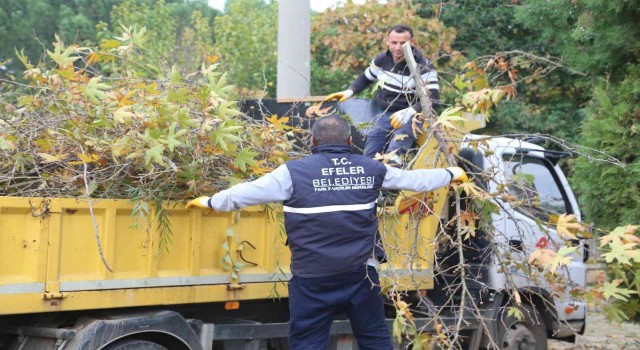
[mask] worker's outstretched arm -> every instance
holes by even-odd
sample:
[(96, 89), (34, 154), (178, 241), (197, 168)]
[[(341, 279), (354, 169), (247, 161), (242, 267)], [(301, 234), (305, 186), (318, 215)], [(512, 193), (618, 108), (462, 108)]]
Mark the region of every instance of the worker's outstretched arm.
[(375, 63), (375, 58), (366, 70), (357, 77), (347, 90), (342, 91), (331, 94), (325, 97), (325, 101), (329, 101), (336, 100), (343, 102), (351, 97), (367, 88), (373, 82), (377, 81), (380, 69)]
[(353, 90), (349, 89), (343, 91), (330, 94), (330, 95), (326, 96), (324, 101), (330, 101), (337, 100), (341, 102), (343, 102), (352, 97), (354, 94)]
[(211, 197), (199, 197), (187, 203), (187, 208), (197, 207), (202, 208), (213, 209), (225, 212), (237, 210), (245, 207), (272, 202), (278, 202), (286, 200), (290, 198), (293, 190), (291, 178), (288, 168), (283, 164), (270, 173), (254, 181), (242, 183), (238, 184), (220, 192)]
[(467, 176), (462, 168), (456, 167), (432, 169), (405, 170), (392, 167), (387, 165), (387, 171), (382, 186), (385, 189), (400, 190), (408, 190), (418, 192), (425, 192), (432, 191), (450, 184), (453, 182), (458, 182), (467, 181)]

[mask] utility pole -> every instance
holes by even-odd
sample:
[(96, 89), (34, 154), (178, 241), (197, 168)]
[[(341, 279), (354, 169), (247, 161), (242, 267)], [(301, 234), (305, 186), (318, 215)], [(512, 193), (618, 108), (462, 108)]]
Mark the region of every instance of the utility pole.
[(279, 102), (288, 102), (310, 96), (310, 0), (279, 0), (278, 5), (278, 29), (277, 98)]

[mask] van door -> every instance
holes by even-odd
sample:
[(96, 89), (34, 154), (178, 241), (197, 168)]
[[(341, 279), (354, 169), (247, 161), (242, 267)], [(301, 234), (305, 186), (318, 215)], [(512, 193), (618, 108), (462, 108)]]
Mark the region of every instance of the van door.
[[(537, 248), (550, 249), (556, 251), (566, 244), (558, 235), (554, 225), (560, 215), (576, 213), (575, 200), (562, 171), (543, 156), (543, 152), (532, 152), (522, 153), (516, 152), (511, 154), (503, 153), (502, 164), (509, 200), (504, 203), (504, 230), (511, 252), (521, 254), (523, 259), (527, 259)], [(532, 280), (523, 275), (516, 274), (515, 281), (522, 287), (544, 287), (553, 296), (563, 295), (563, 298), (554, 298), (559, 320), (584, 319), (586, 305), (573, 300), (568, 293), (572, 290), (585, 287), (586, 271), (581, 249), (571, 256), (572, 259), (565, 268), (559, 268), (556, 273), (563, 277), (549, 286), (541, 272), (536, 280)]]

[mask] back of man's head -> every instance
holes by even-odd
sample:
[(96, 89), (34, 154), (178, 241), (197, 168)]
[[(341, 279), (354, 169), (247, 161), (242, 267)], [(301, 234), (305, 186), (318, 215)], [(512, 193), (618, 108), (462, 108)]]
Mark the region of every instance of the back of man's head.
[(315, 145), (336, 144), (350, 144), (351, 128), (349, 122), (340, 116), (335, 114), (331, 114), (320, 118), (315, 122), (312, 128), (312, 135), (315, 141)]
[(406, 25), (402, 24), (392, 26), (388, 32), (389, 35), (391, 32), (402, 33), (407, 32), (409, 33), (411, 38), (413, 37), (413, 32), (412, 28)]

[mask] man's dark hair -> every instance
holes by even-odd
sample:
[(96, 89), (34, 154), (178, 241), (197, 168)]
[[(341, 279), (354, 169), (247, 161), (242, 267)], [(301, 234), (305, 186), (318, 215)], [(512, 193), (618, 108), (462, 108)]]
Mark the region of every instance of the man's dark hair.
[(312, 134), (317, 145), (332, 144), (348, 144), (348, 140), (351, 133), (351, 128), (349, 123), (343, 118), (335, 114), (331, 114), (320, 118), (315, 122), (312, 128)]
[(412, 28), (406, 25), (400, 24), (398, 25), (394, 25), (388, 32), (389, 35), (392, 32), (400, 33), (409, 32), (411, 38), (412, 37), (413, 39), (413, 32)]

